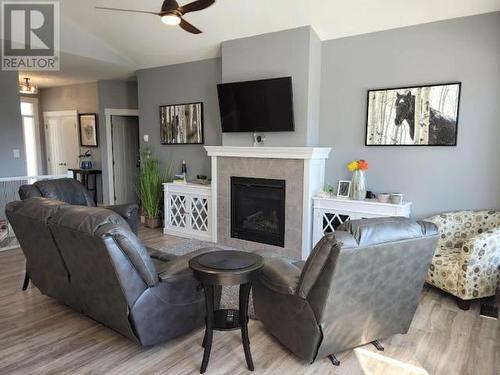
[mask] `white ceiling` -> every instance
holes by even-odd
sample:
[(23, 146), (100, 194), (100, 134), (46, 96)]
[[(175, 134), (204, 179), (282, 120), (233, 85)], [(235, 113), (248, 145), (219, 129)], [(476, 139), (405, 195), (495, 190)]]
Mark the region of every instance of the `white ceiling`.
[[(500, 0), (291, 0), (216, 0), (215, 4), (203, 11), (187, 14), (184, 18), (205, 32), (199, 35), (192, 35), (179, 28), (162, 24), (158, 16), (151, 15), (104, 11), (93, 8), (99, 6), (158, 11), (163, 0), (61, 0), (61, 72), (27, 72), (19, 75), (32, 77), (34, 83), (44, 87), (99, 80), (132, 77), (137, 69), (180, 63), (220, 56), (220, 43), (228, 40), (307, 25), (311, 25), (322, 40), (330, 39), (418, 24), (500, 10)], [(177, 0), (182, 5), (191, 1)]]

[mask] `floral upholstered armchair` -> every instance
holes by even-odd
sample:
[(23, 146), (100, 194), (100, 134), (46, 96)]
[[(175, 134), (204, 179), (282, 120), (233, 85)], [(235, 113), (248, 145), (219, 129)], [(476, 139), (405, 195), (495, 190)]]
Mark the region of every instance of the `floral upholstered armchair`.
[(440, 214), (425, 220), (435, 223), (438, 227), (440, 235), (440, 239), (427, 276), (427, 282), (457, 297), (458, 306), (463, 309), (468, 309), (472, 299), (486, 297), (494, 295), (500, 282), (500, 211), (463, 211)]

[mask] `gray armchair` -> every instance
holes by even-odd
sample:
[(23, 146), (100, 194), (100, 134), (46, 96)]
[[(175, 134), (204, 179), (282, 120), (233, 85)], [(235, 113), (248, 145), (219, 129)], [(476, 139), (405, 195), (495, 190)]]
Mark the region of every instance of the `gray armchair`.
[(343, 225), (340, 230), (325, 236), (315, 247), (305, 263), (273, 258), (266, 261), (260, 279), (255, 282), (253, 288), (253, 299), (256, 316), (279, 341), (300, 358), (310, 362), (329, 356), (334, 364), (338, 364), (334, 354), (372, 342), (379, 345), (377, 341), (395, 334), (407, 332), (418, 304), (422, 286), (438, 240), (437, 230), (434, 224), (414, 221), (404, 218), (392, 217), (351, 221)]
[(208, 250), (201, 250), (166, 262), (152, 261), (147, 250), (130, 230), (123, 217), (105, 208), (72, 206), (65, 203), (44, 198), (30, 198), (23, 201), (12, 202), (7, 205), (6, 213), (26, 258), (28, 271), (32, 281), (42, 293), (48, 295), (124, 335), (137, 343), (147, 346), (166, 341), (191, 331), (202, 326), (205, 314), (205, 305), (203, 291), (199, 283), (193, 276), (188, 266), (190, 257)]
[[(42, 197), (60, 201), (73, 205), (78, 205), (82, 206), (95, 207), (96, 204), (86, 188), (80, 183), (74, 179), (68, 178), (48, 180), (37, 181), (32, 185), (22, 185), (19, 189), (19, 195), (22, 200), (33, 197)], [(122, 216), (127, 222), (132, 231), (137, 235), (139, 222), (139, 208), (137, 204), (132, 203), (128, 204), (104, 206)]]

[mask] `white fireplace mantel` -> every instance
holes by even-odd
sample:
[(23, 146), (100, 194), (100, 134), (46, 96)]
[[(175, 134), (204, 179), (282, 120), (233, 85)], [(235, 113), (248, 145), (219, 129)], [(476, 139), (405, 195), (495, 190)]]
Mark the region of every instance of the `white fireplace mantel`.
[(223, 146), (205, 146), (208, 156), (215, 157), (235, 157), (258, 158), (300, 159), (310, 160), (321, 159), (328, 159), (331, 149), (326, 147), (259, 147)]
[(329, 157), (332, 148), (320, 147), (250, 147), (228, 146), (204, 146), (211, 159), (212, 183), (212, 237), (214, 242), (217, 242), (218, 213), (217, 215), (218, 206), (217, 199), (218, 196), (217, 175), (218, 158), (254, 158), (277, 159), (289, 159), (304, 160), (303, 181), (302, 192), (303, 196), (302, 203), (302, 230), (301, 258), (306, 260), (312, 248), (312, 228), (313, 214), (312, 197), (324, 188), (325, 172), (325, 162)]

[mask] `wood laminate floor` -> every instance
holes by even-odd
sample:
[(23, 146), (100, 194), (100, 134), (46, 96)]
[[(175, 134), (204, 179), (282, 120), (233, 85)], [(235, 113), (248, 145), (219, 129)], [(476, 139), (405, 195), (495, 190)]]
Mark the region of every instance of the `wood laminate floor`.
[[(150, 348), (141, 348), (115, 332), (43, 295), (33, 286), (23, 293), (20, 289), (23, 278), (24, 258), (20, 249), (0, 252), (0, 374), (197, 374), (201, 362), (203, 330), (199, 330), (174, 341)], [(382, 341), (386, 351), (380, 352), (370, 345), (339, 354), (340, 367), (333, 367), (326, 358), (311, 364), (300, 361), (269, 335), (259, 321), (251, 321), (249, 327), (252, 352), (257, 374), (346, 374), (351, 375), (434, 374), (453, 375), (457, 374), (484, 375), (500, 374), (500, 326), (496, 320), (480, 318), (477, 305), (465, 312), (458, 309), (451, 298), (432, 288), (426, 288), (408, 335), (398, 335)], [(215, 332), (212, 351), (207, 374), (248, 374), (238, 331)], [(141, 229), (140, 236), (146, 245), (153, 247), (179, 243), (182, 239), (163, 235), (160, 230)]]

